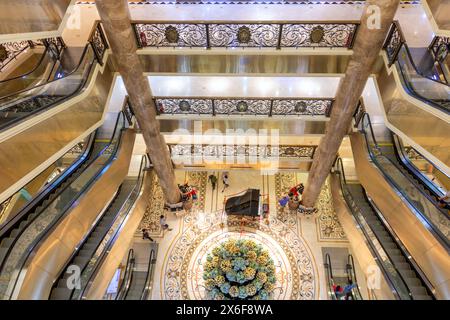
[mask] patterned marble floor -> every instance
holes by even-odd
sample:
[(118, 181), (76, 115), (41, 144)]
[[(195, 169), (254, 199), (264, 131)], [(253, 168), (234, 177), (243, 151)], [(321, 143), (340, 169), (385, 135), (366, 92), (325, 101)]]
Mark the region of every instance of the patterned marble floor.
[[(250, 238), (264, 245), (269, 251), (277, 266), (277, 284), (274, 299), (326, 299), (327, 295), (321, 247), (350, 247), (344, 231), (335, 215), (328, 182), (324, 186), (317, 204), (318, 212), (311, 216), (302, 216), (280, 207), (277, 201), (292, 186), (307, 179), (307, 173), (284, 172), (271, 176), (261, 175), (259, 171), (231, 171), (229, 177), (230, 187), (222, 191), (223, 187), (220, 177), (220, 172), (192, 171), (176, 171), (178, 183), (188, 182), (199, 190), (199, 199), (195, 204), (192, 212), (183, 216), (167, 213), (167, 220), (172, 230), (163, 234), (159, 227), (159, 216), (163, 211), (163, 203), (160, 187), (155, 179), (155, 188), (152, 194), (152, 201), (140, 226), (150, 228), (152, 236), (159, 242), (159, 246), (152, 299), (202, 299), (205, 295), (201, 274), (206, 255), (215, 245), (229, 238)], [(223, 205), (224, 197), (243, 191), (248, 188), (257, 188), (270, 199), (270, 212), (267, 219), (259, 220), (236, 217), (229, 217), (223, 213)], [(209, 174), (215, 174), (219, 179), (217, 187), (214, 191), (208, 181)]]

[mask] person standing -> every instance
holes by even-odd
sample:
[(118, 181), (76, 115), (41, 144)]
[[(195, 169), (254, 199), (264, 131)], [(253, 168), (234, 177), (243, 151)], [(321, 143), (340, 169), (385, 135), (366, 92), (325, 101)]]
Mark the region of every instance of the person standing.
[(222, 173), (222, 180), (224, 187), (222, 191), (222, 194), (225, 190), (225, 189), (229, 187), (229, 175), (228, 171), (226, 171)]
[(160, 218), (160, 224), (162, 231), (163, 229), (163, 234), (165, 230), (170, 231), (172, 230), (169, 226), (166, 221), (166, 217), (163, 215), (161, 215)]
[(217, 178), (214, 174), (210, 174), (212, 175), (209, 175), (208, 179), (211, 183), (212, 189), (214, 191), (216, 187), (217, 182)]
[(148, 229), (144, 228), (143, 230), (142, 228), (142, 239), (145, 239), (143, 240), (147, 239), (151, 241), (151, 242), (155, 242), (153, 241), (155, 240), (150, 237)]

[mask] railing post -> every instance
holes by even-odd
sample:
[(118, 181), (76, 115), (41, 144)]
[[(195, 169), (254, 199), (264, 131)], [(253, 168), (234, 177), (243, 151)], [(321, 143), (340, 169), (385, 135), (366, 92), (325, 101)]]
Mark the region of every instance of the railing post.
[(350, 42), (348, 46), (348, 49), (352, 49), (355, 41), (356, 40), (357, 32), (359, 29), (360, 24), (358, 23), (356, 24), (355, 25), (355, 29), (351, 36), (352, 37)]
[(335, 101), (334, 98), (331, 102), (331, 103), (328, 107), (325, 113), (326, 118), (327, 117), (330, 117), (333, 105)]
[(207, 50), (210, 50), (211, 48), (210, 42), (209, 29), (209, 24), (205, 24), (206, 32), (206, 38)]
[(132, 29), (135, 36), (136, 42), (138, 49), (141, 49), (143, 47), (137, 30), (137, 25), (136, 23), (132, 23)]
[(216, 116), (215, 107), (215, 100), (213, 99), (211, 99), (212, 103), (212, 115), (215, 116)]
[(274, 100), (272, 99), (270, 99), (270, 106), (269, 117), (272, 117), (273, 106)]
[(276, 49), (279, 50), (281, 49), (281, 42), (282, 34), (283, 24), (280, 24), (279, 32), (278, 36), (278, 40)]
[(158, 102), (157, 103), (157, 99), (156, 97), (154, 98), (153, 99), (155, 107), (156, 111), (155, 109), (157, 115), (159, 116), (161, 113), (159, 109)]

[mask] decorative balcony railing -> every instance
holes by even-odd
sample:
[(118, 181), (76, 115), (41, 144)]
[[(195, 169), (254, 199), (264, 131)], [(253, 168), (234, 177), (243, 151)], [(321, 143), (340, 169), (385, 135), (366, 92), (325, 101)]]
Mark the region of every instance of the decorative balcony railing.
[(208, 115), (212, 116), (223, 115), (258, 116), (301, 116), (305, 115), (310, 116), (329, 116), (333, 102), (333, 98), (305, 98), (301, 99), (285, 98), (240, 98), (234, 99), (222, 97), (205, 98), (195, 97), (156, 97), (154, 100), (158, 115), (172, 114), (173, 115), (183, 114), (188, 115)]
[(446, 59), (449, 53), (450, 49), (450, 37), (435, 36), (432, 42), (429, 47), (429, 49), (433, 54), (435, 61), (442, 62)]
[(317, 47), (328, 48), (352, 48), (359, 24), (359, 22), (294, 22), (290, 23), (270, 22), (265, 23), (249, 22), (189, 22), (185, 23), (173, 22), (135, 22), (133, 24), (139, 48), (150, 47), (173, 47), (196, 48), (273, 48), (277, 49), (286, 48)]
[(178, 159), (182, 160), (185, 156), (202, 157), (205, 159), (212, 158), (235, 157), (277, 158), (286, 158), (300, 160), (312, 160), (317, 146), (282, 145), (274, 146), (269, 145), (265, 146), (257, 145), (214, 145), (180, 144), (170, 144), (168, 145), (172, 159)]
[(60, 54), (65, 45), (61, 37), (56, 38), (51, 38), (33, 41), (29, 40), (28, 41), (6, 42), (0, 44), (0, 72), (4, 69), (6, 65), (13, 61), (23, 52), (28, 49), (34, 48), (38, 46), (44, 46), (48, 49), (55, 59), (59, 59)]
[(100, 65), (103, 65), (103, 58), (106, 51), (109, 48), (108, 43), (104, 34), (100, 21), (96, 21), (96, 24), (89, 38), (89, 41), (93, 47), (96, 58)]
[(388, 59), (389, 67), (396, 61), (401, 48), (406, 42), (404, 37), (401, 31), (398, 21), (394, 21), (390, 29), (386, 40), (383, 47), (387, 55)]

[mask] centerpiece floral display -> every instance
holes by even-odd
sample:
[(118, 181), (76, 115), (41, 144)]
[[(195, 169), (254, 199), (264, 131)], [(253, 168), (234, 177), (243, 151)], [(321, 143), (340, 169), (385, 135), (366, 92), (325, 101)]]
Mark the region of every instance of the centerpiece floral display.
[(270, 299), (276, 283), (275, 270), (274, 262), (267, 251), (262, 246), (251, 240), (241, 239), (231, 239), (222, 243), (216, 247), (208, 255), (204, 267), (203, 277), (207, 294), (207, 298), (218, 300), (265, 300)]

